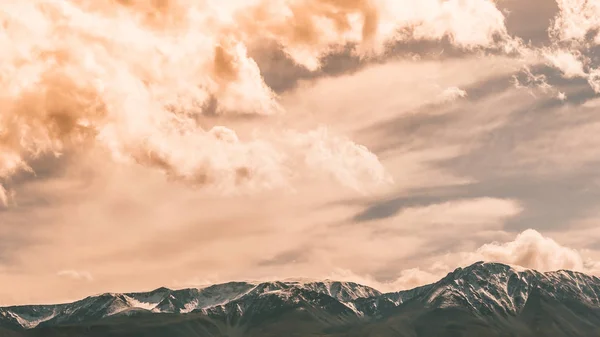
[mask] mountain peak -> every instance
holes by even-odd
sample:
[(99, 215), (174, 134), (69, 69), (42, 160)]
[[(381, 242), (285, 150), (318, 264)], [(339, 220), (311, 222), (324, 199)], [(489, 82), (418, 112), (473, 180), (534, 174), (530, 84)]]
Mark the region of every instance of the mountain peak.
[(518, 271), (518, 269), (513, 266), (507, 264), (492, 262), (479, 261), (465, 267), (457, 267), (453, 272), (449, 273), (457, 275), (468, 273), (504, 273), (512, 271)]
[(152, 293), (162, 293), (171, 292), (172, 290), (168, 288), (164, 287), (160, 287), (152, 291), (150, 292)]
[(355, 283), (330, 280), (294, 279), (266, 282), (231, 282), (204, 287), (175, 290), (163, 287), (148, 292), (126, 293), (106, 293), (71, 303), (47, 306), (28, 306), (0, 308), (0, 329), (4, 326), (27, 328), (79, 324), (100, 320), (110, 316), (171, 313), (176, 314), (196, 313), (233, 322), (244, 317), (262, 317), (274, 310), (307, 310), (311, 312), (327, 311), (329, 315), (343, 315), (345, 321), (349, 317), (382, 317), (407, 303), (417, 303), (419, 308), (460, 308), (481, 319), (488, 317), (516, 317), (524, 311), (532, 296), (562, 303), (576, 302), (587, 308), (600, 307), (600, 279), (580, 273), (564, 270), (544, 273), (516, 268), (505, 264), (480, 261), (463, 268), (457, 268), (438, 282), (410, 290), (384, 294), (370, 287)]

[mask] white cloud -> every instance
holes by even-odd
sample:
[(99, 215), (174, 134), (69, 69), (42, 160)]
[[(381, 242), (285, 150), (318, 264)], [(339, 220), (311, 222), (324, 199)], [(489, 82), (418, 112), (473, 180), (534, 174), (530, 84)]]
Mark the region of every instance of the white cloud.
[[(543, 53), (548, 62), (555, 67), (563, 72), (564, 76), (567, 78), (579, 77), (586, 78), (592, 88), (596, 93), (600, 93), (600, 82), (597, 69), (592, 63), (592, 57), (590, 46), (596, 45), (600, 45), (600, 3), (597, 1), (579, 0), (556, 0), (559, 7), (559, 12), (555, 18), (553, 24), (548, 30), (556, 45), (561, 45), (567, 49), (562, 49)], [(585, 40), (590, 37), (592, 38), (591, 43)]]
[(562, 71), (564, 77), (568, 78), (583, 77), (587, 76), (584, 70), (583, 64), (581, 60), (582, 56), (579, 52), (574, 51), (560, 50), (544, 51), (544, 55), (548, 62), (553, 66)]
[(600, 67), (591, 70), (588, 77), (588, 81), (596, 93), (600, 93)]
[[(193, 183), (235, 189), (241, 183), (254, 187), (287, 186), (290, 175), (298, 175), (301, 169), (286, 161), (287, 153), (259, 132), (248, 140), (225, 125), (217, 130), (198, 126), (203, 109), (212, 104), (214, 112), (222, 116), (254, 114), (268, 116), (284, 112), (277, 97), (261, 78), (261, 70), (246, 50), (271, 39), (298, 65), (314, 70), (319, 67), (321, 57), (354, 42), (362, 55), (381, 52), (385, 42), (420, 39), (438, 40), (448, 35), (459, 48), (496, 47), (495, 36), (507, 37), (503, 15), (490, 0), (449, 1), (427, 0), (416, 4), (412, 1), (340, 2), (312, 0), (296, 1), (231, 1), (224, 5), (219, 1), (168, 0), (159, 6), (144, 2), (90, 2), (46, 0), (34, 3), (2, 2), (0, 11), (7, 28), (0, 33), (0, 72), (6, 75), (0, 81), (0, 146), (3, 154), (0, 160), (0, 179), (10, 177), (16, 170), (26, 168), (31, 158), (46, 154), (57, 155), (83, 148), (100, 147), (107, 149), (112, 160), (134, 162), (163, 171), (171, 177)], [(347, 141), (341, 155), (333, 147), (322, 152), (333, 160), (318, 159), (319, 165), (348, 165), (352, 167), (321, 167), (327, 172), (343, 172), (349, 186), (361, 181), (380, 181), (382, 166), (365, 148)], [(341, 141), (316, 139), (312, 133), (303, 138), (315, 140), (313, 147), (328, 146)], [(398, 34), (398, 29), (413, 30), (410, 35)], [(168, 33), (156, 35), (157, 28)], [(292, 148), (296, 156), (303, 150)]]
[(286, 137), (280, 137), (281, 142), (288, 143), (292, 149), (298, 149), (303, 154), (298, 165), (310, 167), (313, 171), (326, 173), (328, 178), (338, 181), (342, 184), (358, 190), (369, 187), (371, 181), (377, 185), (381, 184), (392, 183), (393, 179), (380, 164), (378, 158), (365, 147), (354, 143), (347, 139), (331, 136), (327, 129), (322, 127), (305, 133), (293, 131), (288, 132)]
[(470, 48), (494, 45), (494, 37), (499, 36), (506, 42), (511, 40), (507, 35), (504, 23), (505, 18), (493, 1), (487, 1), (469, 0), (465, 1), (453, 0), (442, 2), (435, 0), (425, 0), (420, 2), (408, 1), (389, 1), (389, 7), (394, 9), (386, 14), (391, 17), (404, 18), (407, 22), (412, 23), (413, 36), (419, 39), (439, 39), (445, 36), (449, 36), (452, 42), (459, 46)]
[(57, 276), (62, 277), (64, 277), (79, 281), (85, 281), (90, 282), (94, 280), (94, 279), (90, 272), (84, 271), (68, 270), (58, 271)]
[[(596, 93), (600, 93), (600, 68), (593, 68), (591, 65), (591, 59), (578, 50), (574, 49), (569, 50), (559, 49), (557, 50), (547, 49), (542, 51), (542, 52), (547, 64), (561, 71), (564, 78), (585, 78)], [(587, 64), (587, 72), (585, 69)]]
[(475, 226), (486, 226), (500, 224), (504, 220), (520, 213), (523, 210), (517, 201), (492, 198), (477, 198), (473, 199), (456, 200), (448, 202), (421, 207), (410, 207), (403, 210), (396, 216), (398, 221), (419, 224), (420, 226), (445, 225), (451, 224), (457, 226), (462, 226), (466, 227)]
[(566, 93), (562, 92), (558, 92), (557, 97), (558, 99), (562, 101), (566, 101), (568, 97), (567, 97)]
[[(555, 19), (550, 31), (553, 36), (562, 41), (577, 40), (581, 41), (585, 39), (586, 35), (595, 30), (600, 29), (600, 3), (596, 1), (582, 0), (556, 0), (559, 7), (559, 13)], [(600, 35), (596, 35), (595, 38), (596, 43), (600, 44)]]
[(443, 91), (441, 95), (441, 99), (444, 101), (452, 101), (456, 100), (460, 98), (464, 98), (467, 96), (467, 92), (464, 90), (457, 87), (449, 87)]
[(600, 274), (600, 263), (584, 257), (581, 251), (564, 246), (532, 229), (528, 229), (517, 235), (512, 241), (487, 243), (471, 252), (457, 252), (449, 253), (433, 258), (433, 264), (428, 267), (424, 266), (402, 270), (395, 280), (388, 282), (379, 282), (368, 277), (360, 279), (386, 291), (395, 291), (403, 289), (409, 289), (437, 281), (456, 268), (467, 266), (478, 261), (493, 262), (507, 264), (519, 269), (533, 269), (541, 272), (554, 271), (563, 269), (577, 271), (595, 275)]
[(474, 254), (473, 258), (487, 261), (498, 262), (534, 269), (540, 271), (552, 271), (562, 269), (585, 271), (584, 260), (579, 251), (561, 245), (552, 239), (544, 236), (535, 230), (530, 229), (521, 233), (512, 241), (501, 243), (491, 243), (481, 246)]

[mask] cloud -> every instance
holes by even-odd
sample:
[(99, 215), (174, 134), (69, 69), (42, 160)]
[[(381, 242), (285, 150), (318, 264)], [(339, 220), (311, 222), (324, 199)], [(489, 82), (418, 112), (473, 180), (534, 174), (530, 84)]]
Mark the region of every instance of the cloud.
[(581, 54), (575, 51), (575, 52), (563, 50), (556, 50), (552, 51), (547, 51), (543, 54), (551, 65), (562, 71), (563, 75), (567, 78), (582, 77), (586, 77), (586, 74), (584, 70), (584, 66), (580, 59), (582, 56)]
[(554, 50), (547, 49), (541, 52), (546, 59), (548, 64), (549, 65), (561, 71), (564, 78), (570, 79), (575, 78), (582, 78), (586, 79), (591, 87), (596, 93), (600, 93), (600, 66), (594, 68), (592, 59), (583, 52), (577, 49), (563, 50), (562, 49)]
[(593, 89), (596, 93), (600, 93), (600, 67), (594, 69), (592, 69), (589, 74), (588, 79), (589, 84), (591, 85)]
[(506, 31), (504, 16), (493, 1), (453, 0), (442, 2), (434, 0), (421, 1), (417, 4), (407, 1), (395, 1), (395, 11), (389, 14), (401, 15), (402, 12), (414, 13), (419, 14), (411, 20), (424, 22), (413, 26), (413, 33), (415, 37), (422, 39), (441, 38), (447, 35), (454, 44), (468, 48), (494, 45), (494, 37), (500, 37), (503, 42), (513, 42)]
[(419, 268), (413, 268), (411, 269), (406, 269), (400, 272), (400, 276), (394, 281), (388, 284), (382, 284), (387, 289), (395, 289), (392, 291), (396, 291), (406, 289), (410, 289), (427, 284), (433, 283), (439, 281), (440, 277), (440, 272), (431, 272), (422, 270)]
[(460, 98), (464, 98), (467, 96), (467, 92), (457, 87), (449, 87), (443, 91), (441, 95), (441, 99), (444, 101), (453, 101)]
[(549, 52), (542, 52), (552, 65), (563, 72), (566, 78), (582, 77), (587, 79), (589, 84), (596, 93), (600, 93), (600, 82), (598, 74), (600, 67), (594, 60), (594, 46), (600, 45), (600, 5), (597, 1), (577, 0), (557, 0), (559, 11), (549, 29), (549, 34), (555, 45), (564, 48)]
[(357, 0), (347, 1), (325, 0), (306, 0), (295, 2), (294, 1), (259, 1), (258, 5), (249, 7), (237, 17), (244, 33), (253, 33), (255, 40), (265, 38), (277, 41), (286, 53), (297, 63), (313, 70), (320, 66), (320, 56), (350, 44), (356, 44), (355, 52), (364, 56), (383, 51), (385, 43), (409, 40), (439, 40), (447, 36), (456, 46), (464, 48), (490, 47), (496, 45), (495, 37), (509, 39), (504, 24), (504, 17), (492, 1), (462, 1), (450, 0), (443, 3), (437, 0), (420, 1), (417, 5), (411, 1), (379, 1)]
[(380, 281), (369, 275), (355, 273), (350, 270), (338, 268), (326, 275), (324, 275), (322, 279), (328, 279), (340, 281), (353, 282), (372, 287), (382, 292), (397, 292), (395, 291), (410, 289), (427, 284), (434, 283), (440, 279), (438, 273), (425, 271), (417, 268), (406, 269), (400, 272), (400, 277), (392, 281)]
[(79, 281), (85, 281), (90, 282), (94, 280), (94, 279), (90, 272), (84, 271), (68, 270), (58, 271), (57, 276), (62, 277), (68, 278)]
[[(513, 85), (518, 89), (526, 89), (532, 96), (536, 97), (536, 91), (546, 95), (551, 94), (563, 102), (567, 96), (563, 97), (562, 93), (555, 87), (549, 83), (548, 77), (543, 73), (537, 74), (528, 66), (524, 66), (519, 73), (515, 74), (512, 78)], [(564, 76), (570, 78), (575, 77), (573, 71), (577, 71), (567, 64), (563, 64), (556, 61), (558, 63), (550, 63), (549, 65), (559, 69), (563, 72)], [(558, 67), (570, 67), (562, 69)], [(588, 75), (582, 74), (583, 78)], [(547, 60), (546, 60), (546, 62), (552, 62)]]
[(6, 190), (4, 187), (0, 185), (0, 205), (8, 206), (8, 195)]
[[(408, 289), (429, 282), (436, 281), (458, 262), (459, 256), (444, 257), (444, 251), (454, 252), (469, 248), (469, 242), (482, 233), (499, 231), (506, 220), (520, 213), (522, 209), (517, 201), (489, 198), (472, 198), (474, 199), (457, 200), (436, 204), (407, 207), (393, 216), (383, 219), (373, 219), (363, 226), (353, 225), (344, 226), (343, 231), (339, 228), (319, 229), (308, 238), (312, 252), (306, 258), (307, 263), (301, 262), (292, 266), (295, 272), (304, 268), (309, 269), (312, 274), (321, 269), (336, 270), (333, 275), (318, 276), (367, 282), (379, 289), (390, 290)], [(433, 255), (433, 263), (428, 259)], [(317, 258), (321, 263), (314, 263)]]
[(551, 35), (556, 39), (562, 41), (568, 41), (572, 40), (579, 41), (583, 41), (592, 33), (592, 39), (595, 39), (595, 43), (600, 44), (600, 35), (597, 33), (600, 28), (600, 5), (597, 1), (579, 0), (556, 0), (559, 7), (559, 13), (555, 19), (550, 30)]
[[(486, 243), (472, 252), (456, 252), (437, 256), (430, 267), (424, 266), (402, 270), (396, 279), (385, 282), (378, 281), (372, 278), (351, 275), (365, 282), (385, 291), (395, 291), (409, 289), (437, 281), (453, 270), (458, 267), (464, 267), (478, 261), (501, 263), (509, 265), (519, 269), (523, 268), (536, 270), (541, 272), (554, 271), (565, 269), (598, 275), (600, 271), (600, 264), (596, 261), (584, 257), (581, 251), (564, 246), (532, 229), (528, 229), (518, 234), (512, 241)], [(345, 273), (339, 273), (343, 277)]]
[(534, 269), (540, 271), (552, 271), (563, 269), (585, 271), (584, 260), (578, 251), (561, 245), (552, 239), (544, 236), (535, 230), (530, 229), (521, 233), (512, 241), (501, 243), (491, 243), (481, 246), (474, 254), (482, 259), (486, 261), (499, 262)]
[(562, 269), (571, 270), (592, 274), (597, 274), (600, 270), (598, 262), (585, 257), (582, 251), (562, 245), (551, 238), (545, 236), (533, 229), (528, 229), (518, 234), (512, 241), (486, 243), (472, 252), (464, 252), (447, 255), (438, 261), (435, 268), (425, 268), (425, 273), (434, 273), (438, 271), (437, 276), (449, 271), (451, 267), (440, 274), (439, 262), (443, 260), (446, 265), (452, 265), (456, 267), (468, 265), (477, 261), (481, 261), (502, 263), (517, 267), (531, 269), (542, 272), (562, 270)]
[[(2, 5), (2, 17), (7, 28), (0, 33), (3, 58), (0, 103), (0, 178), (8, 179), (20, 170), (31, 170), (31, 159), (44, 155), (58, 155), (82, 148), (100, 147), (108, 150), (107, 160), (137, 163), (162, 171), (174, 179), (228, 191), (250, 186), (250, 190), (290, 186), (290, 178), (304, 169), (313, 172), (348, 172), (344, 185), (356, 187), (358, 181), (380, 184), (382, 166), (360, 147), (349, 140), (345, 146), (356, 148), (341, 155), (331, 149), (321, 153), (338, 156), (337, 160), (299, 160), (331, 165), (368, 162), (371, 166), (357, 170), (351, 167), (295, 166), (303, 150), (289, 145), (298, 143), (294, 126), (284, 125), (291, 132), (283, 132), (277, 138), (284, 137), (285, 149), (266, 136), (268, 123), (261, 119), (254, 123), (257, 131), (252, 137), (240, 134), (232, 120), (225, 118), (222, 125), (213, 125), (206, 115), (233, 116), (272, 116), (285, 112), (276, 94), (264, 83), (259, 66), (247, 51), (269, 40), (298, 65), (312, 71), (318, 69), (324, 56), (341, 51), (350, 46), (362, 57), (382, 54), (389, 43), (404, 41), (448, 39), (455, 47), (466, 49), (490, 48), (527, 50), (517, 39), (507, 34), (504, 15), (491, 0), (409, 1), (328, 0), (276, 1), (230, 1), (225, 5), (217, 1), (171, 0), (155, 4), (142, 1), (122, 1), (98, 2), (63, 0)], [(561, 11), (553, 28), (562, 39), (577, 37), (576, 31), (594, 30), (596, 6), (573, 0), (560, 0)], [(563, 70), (567, 77), (582, 76), (581, 64), (567, 51), (547, 55), (549, 62)], [(591, 67), (586, 76), (594, 88), (600, 88), (597, 74)], [(315, 139), (313, 135), (304, 137), (324, 145), (338, 142), (336, 136), (326, 135), (332, 139)], [(467, 95), (458, 88), (446, 92), (443, 96), (452, 99)], [(585, 24), (576, 27), (573, 17), (586, 18)], [(374, 175), (351, 176), (358, 171)]]
[[(419, 39), (437, 40), (447, 37), (457, 46), (468, 49), (492, 47), (507, 39), (503, 16), (492, 1), (423, 1), (416, 5), (411, 1), (335, 1), (331, 0), (275, 1), (208, 1), (174, 0), (149, 3), (142, 1), (120, 1), (98, 2), (63, 0), (22, 3), (3, 3), (0, 11), (5, 28), (0, 34), (1, 57), (0, 98), (0, 178), (8, 179), (18, 170), (31, 170), (30, 159), (45, 155), (59, 155), (83, 148), (100, 147), (108, 150), (107, 160), (133, 162), (163, 171), (172, 178), (201, 185), (220, 186), (227, 190), (248, 185), (252, 187), (286, 186), (290, 176), (301, 170), (286, 160), (288, 154), (260, 132), (248, 140), (226, 124), (210, 129), (205, 114), (270, 116), (284, 112), (276, 95), (264, 82), (258, 65), (248, 54), (248, 48), (271, 40), (299, 65), (312, 70), (319, 68), (321, 57), (355, 44), (357, 53), (364, 56), (381, 53), (388, 42)], [(374, 165), (359, 172), (374, 172), (375, 176), (350, 177), (347, 183), (354, 186), (358, 180), (378, 181), (382, 166), (363, 148), (348, 141), (344, 147), (356, 149), (343, 152), (348, 158), (314, 160), (315, 154), (309, 154), (310, 161), (330, 165), (343, 165), (367, 162)], [(324, 167), (325, 171), (352, 172), (354, 168)], [(339, 141), (305, 136), (322, 145)], [(297, 143), (297, 137), (283, 140), (289, 145)], [(327, 155), (342, 156), (329, 148)], [(301, 149), (291, 148), (297, 156)]]
[(566, 94), (567, 93), (562, 92), (558, 92), (557, 96), (556, 97), (561, 101), (566, 101), (568, 97)]
[[(385, 280), (379, 271), (387, 268), (389, 273), (419, 266), (421, 259), (415, 256), (425, 248), (434, 249), (436, 240), (446, 240), (457, 232), (451, 227), (464, 221), (479, 224), (460, 226), (474, 233), (483, 228), (498, 228), (506, 217), (501, 210), (512, 213), (511, 202), (478, 200), (472, 202), (476, 215), (470, 216), (465, 200), (454, 205), (462, 211), (452, 212), (453, 206), (430, 207), (429, 213), (418, 212), (414, 203), (410, 212), (386, 225), (335, 226), (342, 221), (347, 222), (357, 210), (352, 207), (323, 207), (334, 201), (350, 197), (346, 190), (339, 188), (337, 180), (350, 176), (363, 186), (373, 154), (360, 159), (351, 154), (361, 147), (348, 146), (345, 134), (370, 147), (400, 140), (399, 153), (391, 157), (381, 157), (385, 166), (406, 193), (416, 188), (465, 184), (466, 176), (453, 176), (436, 164), (463, 152), (454, 136), (473, 137), (490, 122), (499, 123), (491, 108), (499, 105), (496, 100), (471, 108), (486, 114), (459, 114), (475, 120), (450, 129), (445, 122), (438, 137), (430, 137), (431, 123), (419, 123), (422, 133), (407, 134), (405, 125), (389, 129), (395, 133), (370, 138), (358, 130), (381, 121), (392, 127), (388, 120), (404, 113), (418, 117), (413, 111), (436, 102), (442, 87), (472, 88), (483, 78), (504, 77), (515, 68), (513, 60), (502, 57), (472, 58), (443, 63), (403, 61), (369, 67), (353, 75), (320, 79), (317, 84), (301, 87), (281, 99), (288, 113), (281, 121), (292, 120), (296, 130), (276, 130), (277, 123), (269, 124), (256, 140), (280, 150), (289, 164), (291, 176), (300, 175), (293, 194), (271, 191), (249, 195), (217, 195), (205, 189), (189, 188), (189, 183), (172, 183), (158, 172), (133, 163), (106, 160), (99, 147), (60, 157), (60, 170), (50, 175), (40, 169), (37, 179), (27, 179), (16, 186), (18, 206), (2, 211), (0, 230), (4, 238), (18, 243), (5, 258), (6, 268), (17, 267), (29, 272), (25, 275), (2, 275), (12, 294), (0, 294), (1, 298), (15, 298), (14, 302), (52, 302), (64, 298), (81, 298), (93, 293), (137, 291), (164, 286), (184, 286), (169, 282), (190, 280), (195, 276), (215, 282), (245, 279), (298, 277), (323, 278), (335, 268), (349, 269), (360, 275), (371, 274), (380, 281)], [(223, 142), (249, 142), (257, 122), (266, 122), (261, 118), (223, 120), (215, 116), (214, 125), (232, 126), (237, 137), (218, 127), (212, 132)], [(66, 266), (74, 270), (89, 270), (92, 264), (94, 282), (79, 282), (75, 285), (53, 275)], [(437, 110), (470, 106), (469, 99), (452, 104), (430, 107), (435, 116), (449, 116), (448, 110), (441, 114)], [(265, 260), (275, 261), (286, 254), (296, 255), (290, 262), (263, 264)], [(439, 217), (428, 223), (427, 215), (436, 212), (447, 212), (446, 223)], [(328, 168), (320, 173), (302, 171), (308, 165)], [(332, 128), (314, 129), (311, 119), (315, 120)], [(52, 292), (35, 287), (43, 281)], [(432, 229), (438, 238), (427, 236)], [(42, 262), (34, 256), (48, 256)], [(484, 207), (498, 208), (483, 212)], [(330, 163), (341, 160), (344, 165)], [(423, 228), (418, 235), (414, 228)], [(375, 192), (365, 198), (377, 197)]]
[[(505, 35), (502, 15), (491, 1), (203, 1), (163, 1), (164, 8), (147, 1), (72, 1), (0, 4), (0, 21), (9, 25), (0, 34), (0, 56), (11, 61), (0, 64), (0, 175), (8, 192), (16, 188), (19, 207), (1, 211), (1, 237), (19, 244), (2, 255), (1, 273), (9, 293), (0, 295), (17, 303), (25, 298), (49, 300), (66, 295), (76, 298), (103, 291), (132, 291), (168, 285), (169, 280), (191, 280), (190, 270), (211, 282), (248, 278), (302, 276), (321, 278), (336, 268), (351, 271), (355, 282), (361, 277), (394, 290), (436, 280), (451, 268), (486, 258), (475, 251), (488, 241), (510, 242), (515, 237), (504, 229), (534, 218), (528, 227), (546, 226), (532, 200), (561, 190), (560, 181), (572, 182), (570, 176), (557, 178), (542, 189), (532, 182), (539, 166), (544, 166), (551, 179), (561, 166), (591, 163), (595, 146), (582, 146), (563, 128), (596, 130), (583, 121), (589, 114), (569, 113), (580, 96), (573, 83), (538, 75), (536, 64), (565, 69), (564, 77), (593, 73), (594, 66), (588, 50), (576, 43), (559, 42), (553, 49), (532, 49)], [(280, 47), (277, 56), (288, 66), (319, 78), (276, 94), (260, 78), (274, 54), (260, 55), (266, 59), (255, 63), (256, 44)], [(338, 184), (361, 190), (390, 182), (390, 175), (396, 183), (393, 194), (370, 196), (341, 206), (323, 207), (350, 196)], [(78, 282), (74, 288), (54, 274), (65, 266), (84, 271), (93, 263), (94, 282)], [(507, 79), (525, 64), (532, 66), (520, 75), (520, 83), (540, 88), (554, 97), (536, 98), (509, 87)], [(356, 72), (338, 70), (338, 76), (326, 77), (321, 65), (344, 70), (348, 50), (362, 58)], [(417, 60), (390, 60), (386, 47), (407, 48), (423, 56)], [(528, 58), (472, 54), (517, 45)], [(560, 115), (552, 108), (560, 91), (569, 95)], [(445, 87), (450, 97), (460, 98), (452, 104), (438, 104)], [(371, 217), (369, 222), (347, 221), (362, 211)], [(430, 45), (447, 48), (443, 54), (425, 55)], [(240, 192), (282, 188), (296, 193), (283, 193), (279, 190), (249, 195)], [(566, 204), (565, 218), (585, 207)], [(64, 166), (44, 172), (45, 163), (64, 162)], [(41, 281), (54, 291), (35, 290)], [(34, 171), (40, 178), (25, 177), (24, 170)], [(542, 119), (536, 107), (548, 105)], [(23, 274), (9, 273), (12, 267), (28, 271)], [(41, 261), (36, 256), (53, 257)]]
[(410, 207), (403, 210), (397, 215), (398, 220), (403, 221), (418, 223), (422, 226), (439, 226), (451, 224), (455, 226), (481, 226), (492, 225), (500, 223), (505, 219), (519, 214), (522, 210), (522, 208), (517, 201), (492, 198), (472, 198), (474, 199), (455, 200), (443, 203), (419, 207)]
[(328, 174), (328, 178), (338, 181), (343, 184), (358, 190), (366, 186), (365, 182), (373, 181), (377, 184), (393, 183), (393, 179), (380, 164), (378, 158), (365, 147), (354, 143), (347, 139), (330, 135), (327, 129), (321, 128), (304, 133), (299, 133), (295, 131), (290, 131), (287, 137), (282, 138), (283, 142), (289, 142), (289, 146), (293, 149), (299, 149), (303, 155), (300, 164)]

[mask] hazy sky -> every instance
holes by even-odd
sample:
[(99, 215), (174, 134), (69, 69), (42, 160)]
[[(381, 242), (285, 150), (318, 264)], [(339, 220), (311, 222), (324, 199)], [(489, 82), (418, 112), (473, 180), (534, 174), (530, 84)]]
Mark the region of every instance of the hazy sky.
[(600, 21), (600, 2), (580, 0), (121, 0), (0, 1), (0, 305), (70, 301), (101, 292), (143, 291), (162, 286), (178, 288), (235, 280), (268, 280), (295, 277), (353, 280), (386, 291), (405, 289), (439, 279), (453, 269), (482, 259), (541, 270), (571, 269), (600, 275)]

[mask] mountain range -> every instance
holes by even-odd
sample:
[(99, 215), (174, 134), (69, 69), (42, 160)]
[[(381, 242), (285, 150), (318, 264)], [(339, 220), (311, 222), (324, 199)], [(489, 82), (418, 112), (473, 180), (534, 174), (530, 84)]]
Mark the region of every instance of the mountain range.
[(600, 278), (566, 270), (543, 273), (531, 270), (518, 270), (504, 264), (479, 262), (467, 267), (456, 269), (438, 282), (406, 291), (383, 293), (373, 288), (350, 282), (318, 281), (233, 282), (205, 287), (177, 290), (161, 288), (149, 292), (131, 293), (109, 293), (89, 297), (69, 304), (16, 306), (0, 308), (0, 336), (13, 337), (218, 337), (346, 336), (351, 337), (397, 337), (522, 336), (532, 337), (547, 336), (600, 336)]

